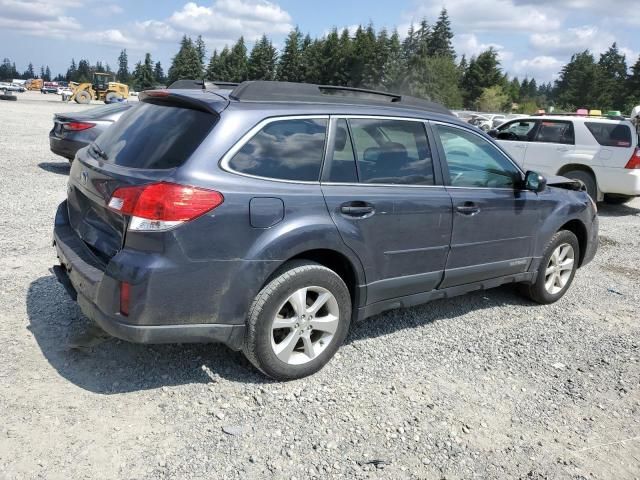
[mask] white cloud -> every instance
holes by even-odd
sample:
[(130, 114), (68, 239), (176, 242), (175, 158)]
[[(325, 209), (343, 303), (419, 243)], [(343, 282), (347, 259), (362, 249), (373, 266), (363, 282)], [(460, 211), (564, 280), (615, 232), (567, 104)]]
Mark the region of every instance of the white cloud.
[(591, 25), (580, 26), (582, 27), (569, 28), (562, 31), (547, 33), (536, 33), (531, 35), (530, 40), (531, 46), (540, 52), (561, 55), (569, 55), (589, 49), (594, 53), (598, 54), (608, 49), (611, 44), (615, 42), (615, 36), (609, 32), (601, 31), (598, 27)]
[(459, 56), (465, 54), (468, 60), (470, 57), (477, 56), (490, 48), (492, 48), (498, 52), (498, 57), (501, 62), (507, 61), (513, 58), (513, 52), (505, 50), (505, 46), (495, 43), (482, 43), (475, 34), (462, 34), (460, 35), (454, 36), (453, 42), (455, 50)]
[(525, 32), (554, 30), (560, 27), (562, 23), (562, 18), (558, 17), (552, 8), (538, 6), (526, 4), (518, 5), (512, 0), (447, 0), (442, 3), (421, 1), (416, 0), (414, 9), (405, 14), (406, 18), (418, 23), (424, 16), (433, 23), (444, 5), (447, 9), (454, 30), (456, 31), (495, 32), (493, 31)]
[(524, 59), (516, 61), (513, 65), (513, 74), (522, 77), (535, 78), (546, 82), (554, 80), (565, 63), (554, 57), (550, 56), (538, 56), (530, 59)]
[(42, 1), (36, 0), (32, 1), (26, 0), (0, 0), (0, 29), (20, 31), (35, 36), (63, 38), (70, 32), (78, 31), (81, 27), (75, 18), (65, 15), (66, 9), (79, 6), (79, 2), (75, 0), (60, 0)]

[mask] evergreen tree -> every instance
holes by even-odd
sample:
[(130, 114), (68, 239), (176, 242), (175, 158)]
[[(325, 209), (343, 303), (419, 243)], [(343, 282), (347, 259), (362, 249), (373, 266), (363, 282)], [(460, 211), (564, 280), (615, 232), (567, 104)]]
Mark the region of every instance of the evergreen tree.
[(538, 90), (537, 83), (535, 79), (536, 78), (532, 78), (529, 83), (528, 94), (528, 98), (532, 99), (536, 98), (538, 94)]
[(87, 59), (81, 59), (78, 63), (77, 71), (76, 76), (76, 81), (80, 83), (87, 82), (91, 82), (92, 76), (91, 67)]
[(509, 84), (508, 92), (509, 98), (512, 103), (516, 103), (520, 101), (520, 93), (521, 85), (519, 81), (518, 77), (514, 77)]
[(350, 56), (348, 51), (343, 52), (341, 40), (336, 28), (333, 28), (329, 33), (322, 41), (320, 51), (318, 52), (321, 57), (320, 67), (317, 71), (320, 83), (332, 85), (343, 85), (348, 82), (349, 74), (349, 62), (344, 62), (343, 58), (349, 60)]
[[(326, 83), (325, 60), (323, 51), (325, 41), (316, 39), (311, 41), (311, 37), (307, 34), (302, 41), (300, 52), (300, 77), (298, 81), (309, 83)], [(344, 58), (342, 62), (348, 62), (348, 58)]]
[[(228, 67), (230, 52), (229, 48), (226, 45), (219, 54), (217, 61), (216, 69), (211, 71), (215, 74), (209, 78), (213, 80), (226, 81), (231, 81), (231, 73)], [(212, 59), (213, 62), (213, 56)]]
[(571, 56), (571, 61), (562, 68), (560, 75), (555, 85), (555, 95), (559, 104), (564, 108), (568, 110), (574, 110), (577, 108), (597, 108), (597, 103), (600, 93), (601, 71), (589, 49)]
[(508, 96), (500, 85), (496, 85), (484, 89), (478, 100), (478, 106), (481, 111), (490, 112), (497, 112), (503, 110), (509, 100)]
[(164, 84), (165, 82), (165, 77), (163, 69), (160, 61), (159, 61), (155, 63), (154, 68), (154, 73), (153, 75), (156, 83), (159, 84)]
[(408, 30), (407, 35), (403, 41), (402, 46), (402, 54), (404, 58), (405, 63), (409, 64), (412, 58), (414, 58), (417, 52), (418, 46), (418, 35), (412, 22)]
[(105, 69), (101, 61), (97, 61), (95, 67), (93, 68), (94, 72), (102, 73), (105, 72)]
[(179, 79), (201, 79), (203, 71), (202, 65), (199, 54), (191, 39), (184, 35), (180, 43), (180, 49), (173, 59), (171, 67), (169, 68), (167, 82), (169, 85)]
[(625, 55), (620, 53), (615, 41), (610, 48), (605, 53), (601, 54), (598, 64), (601, 71), (601, 85), (599, 98), (600, 108), (608, 110), (613, 109), (620, 110), (625, 102), (625, 84), (627, 80), (627, 67)]
[(156, 83), (154, 72), (154, 65), (152, 61), (150, 53), (146, 53), (145, 56), (144, 63), (138, 62), (136, 66), (134, 78), (134, 86), (136, 90), (141, 91), (153, 88)]
[(47, 65), (45, 69), (45, 73), (43, 78), (44, 78), (45, 81), (51, 81), (51, 71), (48, 65)]
[(201, 35), (198, 35), (198, 36), (195, 42), (195, 48), (196, 48), (201, 65), (204, 66), (205, 62), (206, 54), (206, 46), (204, 41)]
[(243, 37), (241, 36), (231, 49), (227, 61), (227, 69), (229, 77), (229, 81), (234, 82), (241, 82), (247, 80), (248, 74), (248, 66), (247, 49)]
[(248, 64), (248, 80), (274, 80), (277, 60), (277, 51), (265, 34), (263, 35), (258, 42), (255, 43), (250, 53)]
[(350, 69), (350, 81), (349, 85), (355, 87), (373, 87), (372, 83), (374, 74), (373, 71), (373, 53), (375, 49), (376, 39), (373, 27), (370, 25), (365, 29), (359, 26), (354, 35)]
[(415, 50), (412, 56), (408, 58), (408, 64), (410, 68), (418, 63), (422, 63), (424, 59), (430, 56), (432, 31), (426, 19), (424, 19), (420, 22), (420, 26), (415, 33), (415, 41), (414, 39)]
[(530, 92), (529, 85), (529, 78), (525, 77), (520, 86), (519, 99), (520, 101), (524, 101), (530, 99), (529, 92)]
[(76, 63), (74, 59), (72, 59), (70, 67), (67, 70), (65, 78), (66, 78), (66, 81), (77, 81), (77, 68)]
[[(625, 111), (630, 111), (634, 107), (640, 104), (640, 55), (636, 63), (631, 68), (631, 74), (627, 77), (625, 89), (626, 97)], [(2, 78), (1, 74), (0, 78)]]
[(224, 81), (218, 76), (219, 66), (219, 55), (217, 49), (215, 49), (209, 61), (206, 72), (206, 78), (209, 80), (215, 80)]
[(483, 52), (476, 58), (471, 59), (462, 83), (464, 95), (464, 101), (465, 105), (471, 108), (475, 108), (477, 102), (485, 89), (501, 84), (502, 78), (502, 74), (500, 68), (500, 63), (497, 57), (497, 51), (491, 48)]
[(302, 61), (301, 34), (297, 26), (288, 35), (281, 55), (278, 63), (277, 72), (278, 80), (296, 82), (303, 80)]
[(452, 40), (454, 35), (451, 29), (451, 25), (446, 8), (443, 8), (438, 19), (431, 32), (428, 44), (428, 56), (442, 56), (454, 59), (455, 57), (455, 51), (452, 44)]
[(30, 61), (27, 68), (28, 69), (24, 72), (23, 76), (28, 79), (31, 78), (35, 78), (36, 76), (33, 65)]
[(405, 78), (406, 66), (402, 51), (402, 46), (398, 32), (395, 29), (388, 41), (388, 45), (387, 49), (388, 53), (386, 63), (383, 69), (382, 84), (386, 89), (394, 91), (402, 91), (402, 84)]
[(120, 53), (118, 60), (118, 69), (116, 73), (116, 77), (117, 81), (121, 83), (128, 84), (130, 79), (130, 76), (128, 64), (128, 56), (125, 48)]
[(40, 69), (40, 74), (39, 78), (44, 80), (45, 78), (45, 71), (44, 66), (41, 66)]
[(409, 73), (411, 93), (416, 96), (429, 99), (443, 104), (451, 108), (461, 108), (463, 104), (463, 98), (459, 86), (459, 74), (458, 67), (452, 57), (444, 56), (440, 56), (428, 57), (418, 57)]
[(10, 81), (19, 76), (16, 70), (14, 62), (13, 64), (9, 58), (4, 58), (0, 67), (0, 81)]

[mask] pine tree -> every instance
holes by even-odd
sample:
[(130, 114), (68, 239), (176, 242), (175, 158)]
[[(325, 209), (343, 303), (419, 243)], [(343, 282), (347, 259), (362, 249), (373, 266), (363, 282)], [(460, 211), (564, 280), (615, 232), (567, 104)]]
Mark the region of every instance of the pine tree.
[(126, 49), (123, 49), (120, 53), (118, 60), (118, 69), (116, 75), (117, 81), (121, 83), (128, 84), (130, 79), (129, 67), (128, 66), (128, 57)]
[(404, 60), (400, 38), (397, 30), (395, 30), (389, 38), (387, 50), (388, 54), (386, 63), (383, 70), (382, 85), (388, 90), (394, 91), (397, 90), (401, 90), (405, 75), (406, 67)]
[(145, 56), (144, 63), (137, 62), (134, 80), (134, 85), (137, 91), (141, 91), (155, 87), (156, 81), (154, 74), (154, 65), (152, 61), (150, 53), (146, 53)]
[(455, 51), (452, 44), (452, 40), (454, 35), (451, 29), (451, 25), (446, 8), (443, 8), (438, 19), (433, 28), (430, 35), (428, 45), (428, 56), (442, 56), (455, 59)]
[[(298, 81), (309, 83), (326, 83), (325, 61), (324, 54), (324, 40), (313, 39), (307, 34), (303, 39), (301, 43), (300, 54), (300, 65), (299, 69), (300, 73)], [(349, 59), (342, 59), (343, 64)]]
[(243, 37), (241, 36), (231, 49), (229, 55), (227, 62), (227, 68), (229, 76), (229, 81), (236, 82), (241, 82), (246, 80), (248, 76), (248, 66), (247, 49)]
[(277, 60), (277, 51), (265, 34), (254, 45), (251, 51), (248, 62), (248, 80), (274, 80)]
[(44, 66), (41, 66), (40, 69), (40, 74), (39, 78), (44, 80), (45, 78), (45, 71)]
[(201, 65), (203, 65), (204, 67), (206, 55), (206, 46), (204, 41), (201, 35), (198, 35), (198, 36), (195, 42), (195, 48), (196, 48)]
[(524, 101), (530, 99), (529, 92), (529, 81), (528, 77), (525, 77), (520, 86), (519, 99), (520, 101)]
[(163, 69), (160, 61), (159, 61), (155, 63), (154, 70), (154, 76), (153, 74), (156, 83), (159, 84), (164, 84), (165, 82), (165, 78)]
[(10, 81), (19, 76), (14, 63), (13, 64), (9, 58), (4, 58), (0, 67), (0, 81)]
[(459, 86), (459, 72), (458, 67), (455, 63), (454, 58), (446, 56), (438, 56), (430, 57), (426, 56), (424, 57), (416, 57), (412, 68), (409, 72), (409, 82), (411, 93), (417, 96), (435, 101), (443, 104), (450, 108), (460, 108), (463, 104), (463, 98)]
[(201, 79), (203, 71), (202, 64), (200, 60), (199, 54), (191, 39), (184, 35), (180, 43), (180, 49), (173, 59), (171, 67), (169, 68), (167, 82), (169, 85), (179, 79)]
[(227, 81), (231, 81), (231, 73), (228, 67), (230, 52), (229, 47), (225, 46), (220, 53), (217, 62), (217, 69), (212, 71), (216, 74), (210, 77), (212, 80)]
[(464, 96), (464, 101), (465, 105), (471, 108), (475, 108), (477, 102), (485, 89), (501, 84), (502, 80), (502, 74), (500, 68), (500, 63), (497, 56), (497, 51), (491, 48), (483, 52), (476, 58), (471, 59), (462, 83)]
[(598, 64), (601, 71), (601, 86), (599, 98), (600, 108), (608, 110), (613, 109), (620, 110), (625, 102), (625, 85), (627, 78), (627, 67), (625, 55), (620, 53), (615, 41), (605, 53), (601, 54)]
[(70, 67), (67, 70), (65, 78), (66, 78), (66, 81), (77, 81), (77, 68), (76, 63), (74, 59), (72, 59)]
[(51, 81), (51, 71), (48, 65), (47, 65), (45, 69), (45, 73), (44, 78), (45, 81)]
[(302, 65), (301, 34), (299, 29), (296, 26), (288, 35), (281, 55), (278, 63), (277, 72), (278, 80), (296, 82), (301, 81), (303, 77)]
[[(640, 104), (640, 55), (637, 61), (631, 68), (631, 73), (626, 80), (625, 91), (626, 94), (625, 111), (630, 111), (634, 107)], [(1, 74), (0, 78), (2, 78)]]
[(224, 81), (218, 76), (219, 66), (219, 55), (217, 49), (215, 49), (209, 61), (206, 72), (206, 78), (209, 80), (215, 80)]
[(34, 78), (36, 77), (33, 65), (30, 61), (27, 68), (28, 69), (24, 72), (23, 76), (27, 78)]
[(359, 26), (354, 35), (352, 53), (352, 59), (350, 67), (350, 80), (349, 85), (355, 87), (372, 87), (373, 67), (373, 54), (375, 49), (376, 39), (372, 24), (365, 29)]
[(592, 54), (588, 49), (572, 56), (570, 62), (563, 67), (559, 77), (555, 84), (555, 95), (559, 104), (564, 108), (568, 110), (574, 110), (577, 108), (598, 108), (597, 101), (600, 93), (601, 83), (601, 71)]
[(90, 82), (92, 78), (92, 75), (90, 63), (85, 59), (81, 59), (78, 63), (77, 72), (76, 76), (79, 83)]

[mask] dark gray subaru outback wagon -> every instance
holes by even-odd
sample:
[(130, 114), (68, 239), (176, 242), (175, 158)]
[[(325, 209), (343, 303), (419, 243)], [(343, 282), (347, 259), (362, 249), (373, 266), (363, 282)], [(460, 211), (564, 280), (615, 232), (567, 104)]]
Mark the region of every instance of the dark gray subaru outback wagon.
[(579, 184), (562, 178), (548, 180), (533, 172), (523, 172), (489, 136), (458, 120), (440, 105), (405, 96), (335, 87), (272, 82), (245, 82), (230, 91), (160, 90), (140, 94), (141, 104), (127, 112), (92, 144), (78, 152), (70, 173), (67, 199), (59, 206), (55, 220), (54, 241), (60, 263), (54, 271), (85, 314), (110, 334), (134, 342), (221, 342), (244, 353), (259, 370), (276, 379), (291, 379), (313, 374), (329, 361), (344, 340), (352, 323), (383, 311), (515, 282), (536, 302), (552, 303), (568, 290), (577, 268), (589, 262), (596, 252), (598, 223), (595, 206)]

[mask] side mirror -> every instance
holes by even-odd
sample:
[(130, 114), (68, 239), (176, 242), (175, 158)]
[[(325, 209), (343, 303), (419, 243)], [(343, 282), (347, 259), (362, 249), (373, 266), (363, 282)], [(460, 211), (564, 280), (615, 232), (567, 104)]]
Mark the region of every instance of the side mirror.
[(492, 129), (487, 132), (489, 136), (491, 136), (493, 138), (497, 138), (498, 134), (498, 130), (496, 129)]
[(534, 171), (527, 171), (525, 177), (525, 189), (538, 193), (544, 191), (547, 185), (547, 181), (545, 177)]

